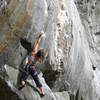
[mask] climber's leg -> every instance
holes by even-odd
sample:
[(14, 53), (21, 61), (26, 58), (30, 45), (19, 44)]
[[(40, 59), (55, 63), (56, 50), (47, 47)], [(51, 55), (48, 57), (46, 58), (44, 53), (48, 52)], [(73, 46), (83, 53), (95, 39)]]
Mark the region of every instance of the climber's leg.
[(37, 86), (40, 90), (40, 93), (43, 95), (45, 95), (44, 89), (40, 81), (37, 73), (35, 69), (35, 71), (33, 70), (31, 70), (30, 73), (35, 82)]
[(25, 85), (25, 81), (28, 77), (29, 73), (29, 64), (27, 64), (24, 69), (21, 76), (20, 81), (20, 87), (18, 88), (23, 88)]

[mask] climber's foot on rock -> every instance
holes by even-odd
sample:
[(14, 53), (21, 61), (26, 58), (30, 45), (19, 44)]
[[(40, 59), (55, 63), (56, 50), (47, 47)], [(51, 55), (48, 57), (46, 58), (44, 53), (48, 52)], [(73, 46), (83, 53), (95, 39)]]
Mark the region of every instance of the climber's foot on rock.
[(18, 90), (20, 90), (26, 86), (24, 85), (19, 85), (18, 88)]
[(40, 87), (40, 95), (41, 97), (45, 96), (45, 91), (43, 87)]

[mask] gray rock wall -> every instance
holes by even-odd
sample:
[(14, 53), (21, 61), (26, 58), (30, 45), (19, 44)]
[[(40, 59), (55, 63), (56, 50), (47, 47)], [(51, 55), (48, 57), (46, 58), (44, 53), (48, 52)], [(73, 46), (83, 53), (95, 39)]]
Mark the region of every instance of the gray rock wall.
[[(43, 49), (47, 52), (46, 53), (45, 55), (47, 59), (44, 61), (48, 62), (49, 67), (53, 67), (48, 69), (53, 69), (54, 59), (57, 59), (52, 57), (54, 57), (54, 53), (55, 47), (54, 49), (55, 43), (56, 32), (57, 22), (57, 17), (60, 9), (59, 8), (59, 2), (56, 0), (47, 1), (39, 0), (34, 1), (32, 0), (26, 1), (28, 0), (14, 0), (16, 1), (10, 0), (7, 5), (7, 9), (5, 9), (5, 14), (1, 13), (1, 17), (6, 19), (1, 23), (5, 25), (2, 27), (7, 29), (6, 30), (1, 28), (1, 38), (0, 43), (1, 41), (0, 50), (1, 68), (0, 76), (3, 82), (4, 83), (8, 84), (3, 86), (10, 87), (10, 89), (4, 90), (8, 92), (7, 93), (11, 91), (14, 93), (16, 100), (16, 96), (20, 97), (17, 99), (33, 100), (42, 100), (40, 99), (47, 100), (47, 99), (54, 100), (60, 100), (64, 97), (66, 96), (68, 100), (69, 100), (69, 96), (67, 92), (61, 93), (60, 92), (53, 94), (53, 93), (49, 87), (47, 85), (41, 75), (40, 78), (40, 79), (46, 91), (46, 96), (42, 98), (41, 98), (39, 94), (39, 90), (37, 89), (35, 83), (33, 86), (34, 81), (28, 79), (29, 84), (21, 91), (18, 91), (16, 87), (17, 87), (17, 84), (19, 76), (20, 70), (23, 66), (21, 66), (23, 61), (23, 60), (27, 54), (27, 51), (21, 46), (20, 41), (20, 37), (26, 38), (28, 41), (34, 44), (35, 41), (41, 30), (45, 31), (44, 32), (44, 35), (42, 39), (42, 41), (39, 48), (45, 48)], [(43, 70), (47, 69), (45, 63), (43, 64), (44, 68), (40, 68)], [(9, 97), (9, 99), (13, 99), (13, 97)], [(8, 98), (5, 98), (1, 97), (6, 100)], [(59, 95), (61, 95), (60, 97), (59, 99)], [(5, 95), (8, 96), (10, 96), (9, 95)], [(8, 64), (6, 65), (3, 64)], [(18, 67), (20, 66), (21, 68)]]
[[(5, 96), (13, 95), (12, 92), (16, 95), (8, 99), (18, 98), (18, 100), (22, 99), (27, 100), (42, 100), (40, 99), (47, 100), (100, 100), (99, 88), (100, 90), (99, 81), (99, 38), (100, 28), (99, 30), (100, 25), (99, 20), (100, 4), (99, 0), (2, 0), (0, 3), (0, 67), (0, 75), (1, 83), (0, 87), (5, 86), (3, 87), (7, 87), (7, 92), (8, 92), (12, 93)], [(35, 88), (35, 84), (33, 85), (34, 81), (28, 79), (29, 84), (27, 84), (25, 88), (20, 91), (16, 90), (16, 85), (18, 81), (20, 71), (23, 67), (22, 65), (23, 61), (27, 55), (27, 51), (21, 46), (20, 41), (20, 37), (26, 38), (29, 42), (34, 43), (41, 30), (45, 31), (44, 32), (39, 48), (44, 48), (45, 52), (45, 59), (43, 65), (38, 65), (43, 72), (45, 79), (40, 75), (40, 79), (46, 91), (46, 97), (41, 98), (38, 92), (37, 88)], [(50, 86), (50, 88), (46, 83), (47, 82)], [(5, 63), (8, 66), (4, 66)], [(3, 98), (6, 100), (8, 98)]]
[[(96, 33), (98, 34), (100, 30), (99, 27), (100, 27), (99, 22), (99, 18), (98, 18), (100, 10), (99, 6), (100, 2), (97, 0), (81, 0), (83, 1), (78, 0), (74, 0), (79, 13), (81, 22), (83, 27), (83, 31), (82, 33), (82, 28), (80, 24), (78, 28), (79, 30), (81, 27), (81, 31), (79, 31), (81, 42), (82, 40), (81, 46), (78, 50), (82, 52), (83, 49), (83, 53), (79, 54), (79, 56), (76, 65), (78, 66), (76, 67), (75, 67), (77, 71), (75, 71), (76, 79), (78, 80), (77, 86), (79, 84), (80, 84), (78, 88), (80, 87), (80, 94), (84, 96), (82, 97), (86, 100), (95, 100), (95, 99), (99, 100), (100, 98), (100, 94), (98, 93), (99, 89), (99, 44), (98, 46), (99, 40), (98, 42), (99, 35), (96, 35)], [(80, 64), (77, 65), (77, 63), (78, 63)], [(82, 49), (82, 50), (79, 49), (83, 48)], [(81, 71), (78, 70), (80, 69)], [(73, 77), (74, 78), (75, 80), (75, 77)], [(78, 42), (77, 44), (79, 44)], [(83, 43), (83, 47), (82, 45)]]

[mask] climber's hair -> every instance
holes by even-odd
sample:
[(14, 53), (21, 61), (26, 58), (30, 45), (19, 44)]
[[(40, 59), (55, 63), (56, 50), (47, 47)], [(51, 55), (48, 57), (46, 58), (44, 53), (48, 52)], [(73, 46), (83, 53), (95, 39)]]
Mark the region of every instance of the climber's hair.
[(38, 52), (36, 54), (36, 56), (42, 60), (43, 62), (44, 58), (44, 49), (42, 49), (38, 50)]

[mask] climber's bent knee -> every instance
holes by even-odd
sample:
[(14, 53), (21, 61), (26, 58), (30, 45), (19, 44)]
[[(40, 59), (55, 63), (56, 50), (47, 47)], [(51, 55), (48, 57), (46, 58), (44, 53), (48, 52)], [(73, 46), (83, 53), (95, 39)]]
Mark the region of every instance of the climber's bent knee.
[(23, 86), (25, 85), (25, 81), (23, 79), (21, 82), (22, 87)]

